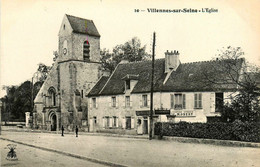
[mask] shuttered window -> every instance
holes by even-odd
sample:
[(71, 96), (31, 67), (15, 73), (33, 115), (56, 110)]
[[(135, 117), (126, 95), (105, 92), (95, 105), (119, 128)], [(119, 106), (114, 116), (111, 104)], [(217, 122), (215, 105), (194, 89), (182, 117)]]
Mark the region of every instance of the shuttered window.
[(147, 107), (148, 105), (147, 95), (142, 95), (142, 105), (143, 107)]
[(173, 108), (177, 110), (180, 109), (185, 109), (186, 107), (186, 95), (184, 94), (173, 94), (175, 95), (171, 95), (171, 108)]
[(131, 129), (131, 117), (126, 117), (126, 129)]
[(125, 107), (130, 107), (130, 96), (125, 96)]
[(112, 97), (112, 99), (111, 97), (112, 101), (111, 104), (112, 102), (112, 107), (116, 107), (116, 97)]
[(197, 109), (201, 109), (202, 107), (202, 94), (200, 93), (195, 93), (194, 96), (194, 108)]

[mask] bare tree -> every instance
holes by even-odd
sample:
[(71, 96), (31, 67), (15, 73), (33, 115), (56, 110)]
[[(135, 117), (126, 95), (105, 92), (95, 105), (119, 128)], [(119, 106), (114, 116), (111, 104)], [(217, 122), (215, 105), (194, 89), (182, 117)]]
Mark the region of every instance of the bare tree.
[(228, 88), (233, 91), (238, 93), (231, 99), (231, 103), (226, 103), (221, 113), (223, 120), (232, 122), (238, 119), (244, 122), (247, 121), (251, 122), (255, 122), (260, 120), (260, 114), (259, 99), (260, 91), (259, 87), (260, 83), (260, 73), (258, 67), (247, 62), (241, 57), (245, 54), (240, 47), (233, 48), (235, 47), (228, 46), (227, 48), (223, 48), (217, 55), (216, 60), (211, 63), (209, 69), (203, 72), (204, 80), (207, 84), (214, 88), (223, 89)]

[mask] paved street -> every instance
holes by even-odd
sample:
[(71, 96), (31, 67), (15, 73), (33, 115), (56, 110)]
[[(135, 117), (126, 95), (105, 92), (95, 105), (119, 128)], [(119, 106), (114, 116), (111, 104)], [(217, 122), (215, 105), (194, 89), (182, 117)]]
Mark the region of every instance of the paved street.
[[(71, 134), (66, 134), (64, 138), (59, 135), (61, 134), (38, 133), (11, 132), (3, 131), (1, 137), (39, 146), (54, 149), (79, 155), (87, 157), (129, 166), (204, 166), (208, 167), (213, 166), (240, 167), (260, 166), (260, 148), (235, 147), (219, 146), (202, 144), (180, 143), (171, 141), (167, 141), (139, 139), (99, 136), (81, 135), (77, 138)], [(88, 166), (82, 164), (87, 163), (87, 161), (61, 155), (52, 155), (55, 153), (47, 153), (43, 151), (26, 146), (19, 145), (17, 148), (17, 153), (20, 161), (22, 162), (24, 158), (29, 160), (33, 160), (37, 161), (37, 159), (32, 158), (28, 155), (24, 155), (21, 151), (25, 151), (26, 152), (31, 151), (34, 156), (36, 155), (45, 162), (45, 161), (49, 163), (42, 165), (51, 166), (54, 160), (57, 166), (62, 166), (63, 163), (67, 165), (72, 164), (71, 166)], [(1, 140), (1, 147), (10, 143), (2, 140)], [(70, 162), (68, 163), (62, 162), (65, 160)], [(101, 164), (94, 164), (93, 166), (98, 166)]]
[(56, 166), (69, 167), (80, 166), (89, 167), (98, 166), (102, 167), (104, 165), (101, 165), (83, 160), (78, 159), (55, 153), (54, 153), (47, 151), (42, 151), (42, 150), (26, 146), (20, 144), (16, 144), (18, 146), (17, 147), (16, 152), (18, 157), (18, 161), (12, 161), (6, 160), (6, 157), (9, 150), (6, 146), (9, 144), (15, 144), (15, 143), (10, 142), (2, 140), (1, 141), (0, 145), (1, 153), (1, 167), (13, 166), (16, 167), (39, 167)]

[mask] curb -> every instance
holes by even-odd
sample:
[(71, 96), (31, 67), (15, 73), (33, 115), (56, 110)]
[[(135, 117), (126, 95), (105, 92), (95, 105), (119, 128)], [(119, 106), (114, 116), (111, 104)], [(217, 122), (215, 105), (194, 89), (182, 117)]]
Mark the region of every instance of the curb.
[(181, 137), (177, 137), (163, 136), (161, 139), (159, 135), (154, 135), (155, 139), (162, 140), (174, 141), (178, 142), (187, 143), (191, 143), (208, 144), (217, 145), (226, 146), (243, 147), (249, 147), (260, 148), (260, 143), (246, 142), (237, 141), (227, 140), (223, 140), (205, 139), (195, 138)]
[[(97, 136), (114, 137), (132, 138), (137, 139), (148, 139), (148, 136), (138, 135), (140, 136), (136, 135), (128, 135), (120, 134), (104, 133), (99, 133), (83, 132), (79, 132), (79, 135), (82, 135)], [(30, 130), (23, 131), (15, 130), (3, 130), (1, 131), (14, 132), (21, 132), (38, 133), (42, 133), (57, 134), (61, 134), (61, 132), (59, 131), (46, 131)], [(64, 134), (66, 135), (67, 134), (75, 134), (75, 132), (65, 132)]]
[(0, 139), (8, 141), (19, 144), (35, 148), (47, 151), (56, 153), (76, 158), (89, 161), (91, 162), (100, 164), (108, 166), (119, 167), (127, 167), (127, 166), (119, 164), (114, 163), (101, 160), (92, 158), (79, 155), (71, 153), (66, 152), (53, 149), (43, 147), (39, 146), (37, 146), (21, 142), (13, 140), (0, 137)]

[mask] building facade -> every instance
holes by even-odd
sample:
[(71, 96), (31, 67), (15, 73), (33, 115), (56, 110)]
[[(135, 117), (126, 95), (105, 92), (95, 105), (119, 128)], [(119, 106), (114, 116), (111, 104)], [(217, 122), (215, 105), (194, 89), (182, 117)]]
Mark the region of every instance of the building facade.
[[(211, 69), (211, 67), (220, 61), (211, 61), (188, 63), (180, 63), (178, 51), (170, 52), (166, 51), (164, 59), (159, 59), (155, 60), (153, 107), (154, 113), (154, 122), (158, 121), (167, 122), (178, 122), (182, 121), (191, 122), (204, 122), (211, 121), (220, 115), (219, 110), (221, 110), (224, 103), (231, 99), (237, 92), (237, 85), (233, 83), (227, 85), (211, 84), (207, 84), (204, 79), (203, 72)], [(151, 61), (137, 62), (130, 62), (122, 61), (116, 68), (110, 77), (102, 77), (88, 94), (89, 108), (89, 121), (90, 131), (107, 132), (129, 134), (147, 134), (149, 130), (150, 100), (151, 78)], [(242, 66), (244, 59), (238, 60), (237, 65)]]
[(100, 61), (100, 35), (95, 26), (93, 21), (68, 15), (66, 14), (64, 17), (59, 31), (58, 56), (48, 76), (37, 95), (34, 101), (34, 125), (40, 128), (54, 131), (60, 129), (62, 124), (65, 129), (72, 130), (77, 124), (82, 129), (87, 128), (87, 99), (85, 96), (98, 80), (102, 74), (101, 73), (99, 59)]

